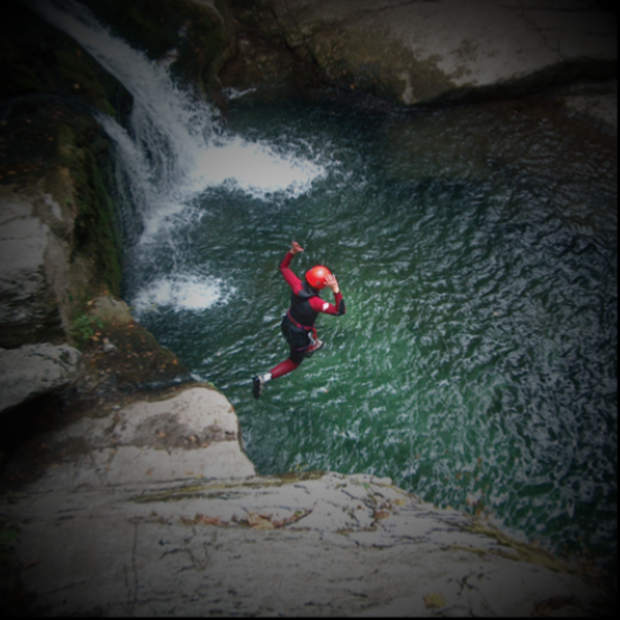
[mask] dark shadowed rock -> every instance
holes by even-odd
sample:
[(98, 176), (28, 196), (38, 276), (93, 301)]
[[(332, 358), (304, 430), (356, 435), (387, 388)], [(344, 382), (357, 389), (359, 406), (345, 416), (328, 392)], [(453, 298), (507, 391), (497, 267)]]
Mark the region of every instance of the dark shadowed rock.
[[(346, 91), (368, 93), (402, 105), (425, 104), (437, 101), (526, 94), (551, 86), (581, 79), (605, 79), (615, 76), (617, 64), (617, 32), (615, 16), (595, 2), (572, 0), (556, 2), (474, 0), (470, 2), (455, 0), (402, 2), (397, 0), (262, 0), (249, 9), (244, 2), (230, 2), (238, 18), (237, 27), (241, 44), (235, 61), (224, 67), (222, 80), (229, 85), (244, 88), (260, 85), (266, 75), (291, 69), (274, 53), (279, 48), (297, 61), (296, 70), (313, 70), (321, 83)], [(261, 69), (261, 65), (269, 64), (269, 70)]]
[(11, 350), (0, 349), (0, 412), (20, 404), (25, 401), (60, 388), (76, 378), (78, 372), (81, 355), (77, 349), (67, 345), (56, 346), (49, 343), (43, 343), (34, 345), (27, 345)]

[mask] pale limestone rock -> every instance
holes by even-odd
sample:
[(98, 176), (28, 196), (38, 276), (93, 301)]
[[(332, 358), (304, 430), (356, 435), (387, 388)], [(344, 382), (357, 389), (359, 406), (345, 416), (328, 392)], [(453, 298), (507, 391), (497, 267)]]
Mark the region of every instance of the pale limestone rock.
[(320, 474), (306, 479), (258, 477), (241, 447), (235, 412), (224, 396), (206, 386), (190, 385), (153, 402), (141, 401), (121, 407), (99, 407), (92, 418), (86, 417), (46, 437), (48, 448), (67, 456), (21, 492), (0, 499), (0, 511), (7, 522), (19, 522), (19, 536), (13, 544), (16, 562), (30, 567), (19, 575), (25, 594), (36, 594), (36, 606), (52, 615), (288, 615), (360, 616), (423, 615), (530, 616), (545, 600), (570, 601), (571, 610), (591, 615), (602, 594), (542, 550), (515, 541), (493, 525), (457, 511), (440, 509), (394, 486), (390, 479), (365, 475)]
[(609, 78), (614, 74), (617, 57), (617, 30), (615, 17), (595, 3), (572, 0), (554, 2), (475, 0), (468, 2), (445, 0), (438, 2), (402, 2), (395, 0), (273, 0), (267, 3), (272, 7), (288, 45), (301, 56), (310, 55), (328, 80), (340, 86), (386, 95), (404, 104), (425, 103), (438, 99), (459, 97), (461, 93), (500, 87), (507, 93), (516, 94), (571, 79), (586, 65), (595, 73), (604, 72)]
[(118, 484), (103, 480), (98, 486), (62, 488), (50, 476), (2, 507), (5, 514), (19, 516), (22, 526), (16, 552), (23, 563), (35, 556), (39, 561), (21, 576), (26, 592), (37, 592), (37, 603), (56, 614), (150, 615), (425, 616), (529, 616), (545, 601), (553, 600), (589, 616), (602, 593), (538, 550), (529, 562), (520, 556), (517, 542), (510, 560), (510, 538), (496, 536), (490, 523), (482, 533), (471, 531), (476, 522), (469, 515), (437, 508), (389, 484), (387, 480), (331, 473), (315, 479), (283, 481), (276, 478), (223, 479), (151, 482), (144, 479)]
[(63, 315), (63, 304), (66, 300), (68, 281), (68, 263), (62, 241), (50, 227), (48, 220), (57, 220), (60, 209), (48, 196), (35, 193), (31, 196), (22, 195), (6, 187), (0, 187), (0, 342), (5, 346), (13, 347), (26, 342), (35, 342), (48, 334), (64, 335), (66, 319)]
[(61, 387), (73, 380), (78, 375), (81, 355), (77, 349), (67, 345), (54, 346), (48, 343), (33, 345), (24, 345), (16, 349), (0, 349), (0, 412), (26, 401)]

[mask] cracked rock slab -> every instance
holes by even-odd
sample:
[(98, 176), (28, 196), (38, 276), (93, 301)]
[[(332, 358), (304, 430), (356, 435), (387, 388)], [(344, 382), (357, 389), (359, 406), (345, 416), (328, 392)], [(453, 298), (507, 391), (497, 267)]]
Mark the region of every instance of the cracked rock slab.
[[(60, 491), (52, 480), (15, 495), (0, 507), (6, 518), (20, 519), (16, 552), (22, 565), (30, 567), (21, 574), (25, 592), (37, 595), (36, 608), (55, 615), (149, 616), (153, 615), (426, 616), (529, 616), (553, 602), (588, 615), (596, 614), (601, 592), (557, 565), (555, 571), (539, 562), (504, 555), (489, 526), (485, 535), (472, 530), (474, 520), (466, 514), (439, 509), (393, 486), (389, 480), (331, 473), (312, 480), (282, 480), (275, 478), (222, 479), (199, 482), (175, 481), (153, 484), (143, 481), (117, 486), (103, 485), (82, 490)], [(349, 527), (342, 529), (343, 521), (331, 518), (339, 511)]]
[(347, 616), (434, 615), (527, 616), (563, 601), (586, 615), (594, 615), (605, 595), (544, 550), (514, 540), (491, 523), (454, 510), (440, 509), (393, 485), (390, 479), (364, 474), (315, 473), (296, 477), (258, 477), (241, 448), (235, 412), (223, 394), (203, 385), (192, 384), (152, 401), (143, 400), (112, 409), (107, 416), (85, 417), (46, 438), (46, 443), (63, 457), (34, 482), (0, 498), (0, 519), (18, 534), (11, 544), (24, 593), (32, 602), (31, 615), (190, 616)]

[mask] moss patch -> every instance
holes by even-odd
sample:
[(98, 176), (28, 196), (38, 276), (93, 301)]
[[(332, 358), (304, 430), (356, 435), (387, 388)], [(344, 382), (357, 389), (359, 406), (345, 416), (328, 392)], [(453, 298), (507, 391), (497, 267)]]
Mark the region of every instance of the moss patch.
[(87, 52), (68, 37), (19, 4), (11, 2), (3, 4), (0, 10), (0, 52), (6, 77), (0, 84), (0, 93), (5, 101), (0, 129), (0, 183), (9, 183), (19, 190), (35, 187), (51, 194), (62, 209), (64, 223), (56, 225), (55, 232), (67, 243), (67, 253), (71, 258), (68, 299), (77, 301), (77, 308), (63, 314), (79, 315), (79, 306), (92, 295), (106, 289), (114, 293), (119, 293), (121, 272), (121, 245), (114, 219), (114, 206), (107, 190), (112, 180), (109, 144), (103, 132), (92, 116), (93, 108), (122, 119), (130, 107), (131, 97), (120, 83), (102, 69)]
[[(80, 146), (80, 137), (66, 125), (59, 128), (59, 148), (63, 162), (70, 170), (75, 186), (75, 193), (79, 211), (75, 224), (73, 258), (80, 253), (88, 253), (101, 280), (115, 296), (120, 293), (121, 269), (121, 242), (115, 221), (113, 204), (107, 190), (103, 169), (106, 164), (101, 156), (97, 162), (96, 155), (107, 149), (108, 143), (99, 135), (91, 139), (87, 145)], [(111, 176), (110, 169), (107, 174)]]
[(132, 47), (142, 50), (152, 59), (163, 59), (167, 57), (172, 63), (171, 69), (174, 75), (189, 84), (198, 84), (203, 91), (209, 89), (216, 77), (212, 67), (230, 43), (230, 34), (221, 13), (227, 12), (224, 5), (219, 6), (220, 12), (209, 5), (185, 0), (134, 0), (129, 3), (122, 0), (85, 0), (84, 2), (101, 21), (109, 26), (114, 33), (128, 42)]
[[(125, 325), (108, 324), (104, 321), (102, 326), (82, 347), (84, 354), (84, 361), (91, 375), (97, 378), (99, 385), (98, 391), (120, 391), (126, 393), (134, 393), (142, 389), (165, 387), (176, 381), (189, 379), (189, 372), (172, 352), (160, 345), (153, 335), (143, 328), (140, 324), (133, 321)], [(114, 346), (107, 351), (105, 345), (108, 343)]]

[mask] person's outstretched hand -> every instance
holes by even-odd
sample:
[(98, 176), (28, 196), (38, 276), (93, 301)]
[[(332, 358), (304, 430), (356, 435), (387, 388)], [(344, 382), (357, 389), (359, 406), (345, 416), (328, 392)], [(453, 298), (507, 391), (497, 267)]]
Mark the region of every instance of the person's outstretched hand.
[(294, 255), (300, 252), (303, 252), (304, 250), (296, 241), (292, 241), (290, 253)]
[(325, 283), (326, 281), (326, 286), (330, 288), (335, 295), (339, 292), (339, 286), (338, 282), (336, 278), (333, 274), (329, 274), (331, 275), (326, 276)]

